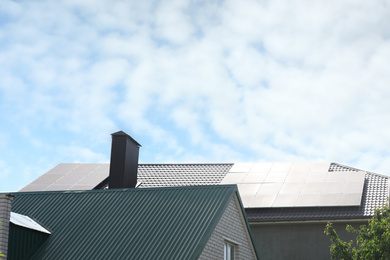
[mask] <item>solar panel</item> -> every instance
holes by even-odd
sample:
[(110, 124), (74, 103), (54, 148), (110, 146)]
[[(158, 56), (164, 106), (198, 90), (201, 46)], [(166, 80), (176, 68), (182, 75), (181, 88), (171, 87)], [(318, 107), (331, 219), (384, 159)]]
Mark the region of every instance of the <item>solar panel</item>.
[[(273, 163), (255, 163), (251, 165), (250, 173), (251, 172), (263, 172), (268, 173), (273, 165)], [(232, 168), (233, 168), (235, 164), (236, 165), (235, 163)]]
[(328, 172), (327, 174), (326, 181), (329, 182), (345, 182), (346, 180), (346, 172)]
[(76, 164), (72, 163), (72, 164), (63, 163), (58, 165), (37, 179), (27, 186), (19, 191), (35, 191), (58, 190), (81, 190), (92, 189), (108, 176), (109, 170), (109, 164)]
[(293, 163), (285, 162), (281, 162), (283, 163), (274, 163), (271, 169), (270, 168), (270, 172), (289, 172), (292, 167)]
[(257, 195), (277, 195), (279, 192), (283, 184), (284, 183), (276, 182), (274, 183), (262, 183), (256, 194)]
[(275, 199), (272, 205), (272, 207), (282, 207), (285, 205), (295, 205), (296, 201), (298, 198), (299, 194), (278, 194)]
[(320, 194), (300, 194), (297, 199), (294, 206), (297, 207), (313, 207), (313, 205), (318, 205), (318, 199), (319, 201)]
[(347, 172), (349, 171), (337, 171), (329, 172), (330, 163), (241, 163), (233, 166), (231, 170), (220, 183), (225, 184), (237, 184), (245, 207), (310, 207), (333, 206), (360, 206), (363, 191), (365, 178), (365, 172), (361, 171)]
[(246, 173), (245, 172), (241, 173), (232, 172), (232, 173), (226, 175), (224, 179), (224, 184), (234, 184), (241, 183), (243, 182), (245, 177), (246, 177)]
[(248, 207), (252, 208), (267, 207), (272, 207), (276, 197), (276, 195), (259, 195), (261, 196), (256, 196), (251, 199), (248, 204)]
[(341, 203), (344, 205), (353, 205), (360, 204), (361, 198), (361, 194), (359, 193), (343, 193), (341, 199)]
[(325, 182), (327, 177), (327, 172), (310, 172), (310, 174), (308, 174), (306, 178), (306, 182)]
[(361, 182), (349, 182), (348, 184), (347, 182), (344, 188), (343, 193), (359, 193), (362, 187), (363, 186)]
[(235, 163), (230, 170), (230, 172), (249, 172), (251, 168), (254, 163)]
[(300, 191), (301, 194), (321, 194), (323, 190), (324, 186), (324, 182), (305, 182), (301, 190)]
[(304, 184), (303, 182), (285, 182), (284, 184), (283, 182), (282, 188), (280, 190), (280, 194), (297, 194), (299, 195), (302, 188)]
[(304, 172), (298, 171), (300, 172), (292, 171), (294, 172), (289, 172), (289, 173), (286, 177), (285, 182), (294, 182), (292, 183), (301, 182), (305, 182), (308, 174), (308, 171)]
[(61, 178), (62, 176), (58, 174), (44, 174), (35, 180), (32, 184), (39, 185), (49, 185), (55, 182)]
[(328, 193), (343, 193), (343, 191), (345, 184), (344, 182), (326, 182), (325, 181), (323, 190), (327, 192)]
[(265, 179), (265, 182), (284, 182), (284, 181), (287, 176), (288, 172), (275, 172), (268, 174)]
[(97, 168), (95, 164), (95, 168), (91, 169), (91, 170), (88, 175), (81, 179), (79, 181), (75, 186), (80, 185), (93, 187), (92, 188), (90, 188), (91, 189), (95, 187), (103, 180), (108, 177), (109, 173), (109, 165), (107, 164), (99, 164)]
[(238, 184), (238, 186), (242, 192), (243, 195), (249, 195), (256, 194), (258, 191), (261, 185), (262, 184), (253, 183), (251, 184)]
[(264, 181), (267, 175), (267, 173), (259, 172), (253, 173), (255, 172), (251, 172), (247, 173), (243, 180), (244, 183), (249, 182), (247, 183), (256, 182), (260, 182)]
[(322, 193), (320, 196), (319, 200), (317, 204), (323, 206), (336, 206), (340, 205), (341, 199), (341, 194), (339, 193)]

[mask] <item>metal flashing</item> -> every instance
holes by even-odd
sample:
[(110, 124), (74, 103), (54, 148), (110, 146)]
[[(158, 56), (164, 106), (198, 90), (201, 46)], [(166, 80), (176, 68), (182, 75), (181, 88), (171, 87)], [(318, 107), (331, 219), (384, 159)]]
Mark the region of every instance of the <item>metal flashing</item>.
[(10, 222), (16, 225), (30, 229), (38, 231), (43, 233), (50, 234), (51, 234), (51, 232), (45, 228), (29, 217), (24, 215), (13, 212), (11, 212), (10, 217)]

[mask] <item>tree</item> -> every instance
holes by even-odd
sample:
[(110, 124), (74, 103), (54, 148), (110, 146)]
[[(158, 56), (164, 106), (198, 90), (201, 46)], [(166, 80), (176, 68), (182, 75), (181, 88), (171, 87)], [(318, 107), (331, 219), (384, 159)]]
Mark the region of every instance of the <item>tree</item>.
[(368, 260), (373, 259), (390, 259), (390, 210), (387, 205), (382, 208), (375, 210), (373, 218), (369, 220), (368, 225), (364, 225), (360, 226), (360, 229), (356, 229), (349, 225), (347, 225), (346, 230), (357, 235), (356, 240), (347, 242), (341, 240), (332, 225), (332, 223), (327, 223), (324, 233), (330, 237), (331, 244), (330, 249), (331, 259), (343, 259), (347, 260), (362, 259)]

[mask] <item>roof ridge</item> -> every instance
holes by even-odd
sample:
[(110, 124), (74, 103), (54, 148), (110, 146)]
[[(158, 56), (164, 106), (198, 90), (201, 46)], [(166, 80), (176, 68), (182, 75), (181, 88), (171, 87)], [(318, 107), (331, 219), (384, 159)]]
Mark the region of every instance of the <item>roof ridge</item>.
[[(390, 176), (384, 175), (385, 174), (380, 174), (364, 170), (363, 170), (349, 166), (344, 165), (339, 163), (331, 162), (331, 164), (329, 168), (329, 170), (330, 172), (332, 167), (336, 167), (338, 166), (344, 169), (350, 169), (352, 171), (360, 171), (365, 172), (369, 174), (378, 176), (388, 178), (386, 179), (390, 179)], [(334, 171), (336, 170), (331, 170)]]
[(137, 192), (155, 190), (170, 190), (175, 189), (179, 190), (184, 189), (211, 189), (226, 188), (230, 188), (238, 190), (237, 185), (235, 184), (224, 184), (222, 185), (218, 184), (216, 185), (204, 185), (182, 186), (171, 186), (155, 187), (133, 188), (111, 189), (104, 189), (82, 190), (63, 190), (57, 191), (59, 190), (53, 191), (34, 191), (16, 192), (6, 193), (13, 195), (22, 195), (26, 194), (30, 195), (41, 194), (56, 194), (54, 193), (63, 194), (75, 194), (82, 193), (105, 192)]

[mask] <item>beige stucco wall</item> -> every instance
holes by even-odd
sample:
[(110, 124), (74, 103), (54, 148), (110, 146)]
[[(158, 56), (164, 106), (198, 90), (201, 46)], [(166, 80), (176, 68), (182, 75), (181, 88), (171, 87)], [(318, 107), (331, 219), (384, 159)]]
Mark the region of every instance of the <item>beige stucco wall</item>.
[(224, 241), (227, 240), (236, 244), (237, 242), (235, 255), (236, 259), (249, 260), (256, 259), (256, 257), (249, 235), (248, 231), (246, 227), (244, 218), (240, 208), (238, 200), (236, 194), (230, 202), (223, 215), (212, 234), (210, 238), (199, 259), (203, 260), (218, 259), (223, 259), (224, 253)]

